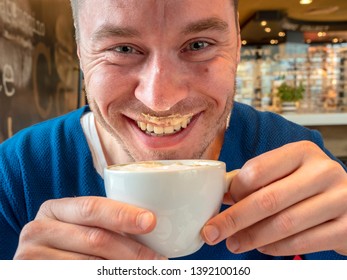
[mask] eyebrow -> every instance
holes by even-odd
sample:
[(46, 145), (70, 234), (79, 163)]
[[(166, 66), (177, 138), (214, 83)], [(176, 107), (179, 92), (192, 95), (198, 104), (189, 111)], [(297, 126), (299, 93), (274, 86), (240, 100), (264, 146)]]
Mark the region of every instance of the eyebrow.
[(205, 19), (204, 19), (194, 22), (191, 23), (186, 26), (181, 33), (185, 35), (188, 35), (194, 33), (198, 33), (207, 30), (216, 30), (220, 31), (225, 32), (227, 31), (229, 26), (227, 22), (224, 21), (219, 18), (213, 17)]
[[(105, 38), (118, 37), (129, 38), (133, 37), (140, 36), (140, 32), (133, 28), (127, 27), (123, 27), (115, 26), (107, 24), (103, 24), (93, 33), (91, 37), (92, 41), (96, 42)], [(216, 30), (226, 32), (229, 26), (226, 22), (220, 19), (215, 17), (204, 19), (194, 22), (190, 23), (184, 27), (181, 33), (185, 35), (202, 32), (206, 30)]]
[(126, 38), (139, 36), (140, 34), (138, 30), (128, 27), (121, 27), (105, 24), (103, 25), (102, 25), (92, 34), (91, 39), (95, 42), (106, 38), (117, 37), (122, 37)]

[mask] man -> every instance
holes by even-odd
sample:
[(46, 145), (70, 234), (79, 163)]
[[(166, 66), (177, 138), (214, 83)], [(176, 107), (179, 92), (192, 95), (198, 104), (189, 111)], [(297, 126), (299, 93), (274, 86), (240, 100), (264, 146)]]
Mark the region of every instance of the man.
[[(319, 134), (293, 124), (274, 114), (258, 112), (247, 106), (234, 103), (235, 77), (240, 50), (239, 28), (236, 22), (236, 3), (231, 0), (135, 0), (79, 1), (72, 1), (77, 36), (78, 52), (91, 111), (86, 107), (61, 117), (27, 129), (0, 145), (0, 218), (1, 258), (23, 259), (166, 259), (150, 249), (132, 240), (128, 234), (141, 234), (152, 231), (155, 226), (155, 216), (151, 212), (105, 198), (102, 176), (102, 170), (108, 164), (122, 163), (140, 160), (193, 158), (218, 159), (226, 161), (228, 170), (240, 169), (225, 196), (225, 205), (220, 214), (208, 221), (200, 233), (207, 244), (195, 254), (185, 257), (196, 259), (258, 259), (291, 258), (297, 254), (305, 258), (327, 258), (342, 259), (347, 253), (347, 172), (325, 149)], [(176, 128), (169, 125), (172, 118), (182, 120)]]

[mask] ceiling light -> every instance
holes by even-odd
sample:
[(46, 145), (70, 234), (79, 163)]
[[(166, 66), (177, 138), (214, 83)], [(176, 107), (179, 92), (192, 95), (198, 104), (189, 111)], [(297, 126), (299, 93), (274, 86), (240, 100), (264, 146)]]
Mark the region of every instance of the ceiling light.
[(313, 41), (311, 39), (307, 39), (306, 42), (308, 44), (309, 44)]
[(286, 35), (286, 33), (282, 31), (278, 33), (278, 36), (281, 37), (285, 37)]
[(313, 1), (311, 0), (300, 0), (300, 4), (303, 5), (311, 4)]
[(262, 25), (260, 26), (266, 26), (267, 25), (267, 21), (263, 20), (263, 22), (262, 20), (260, 24)]
[(326, 32), (318, 32), (317, 35), (319, 37), (325, 37), (326, 36)]
[(271, 41), (270, 39), (270, 44), (273, 45), (278, 44), (278, 40), (274, 39), (272, 39)]
[(337, 38), (333, 38), (332, 41), (334, 43), (338, 43), (339, 41), (339, 39)]
[(247, 43), (247, 41), (246, 40), (242, 40), (241, 44), (242, 42), (242, 45), (246, 45)]
[(265, 30), (265, 32), (270, 33), (271, 32), (271, 28), (267, 27), (263, 30)]

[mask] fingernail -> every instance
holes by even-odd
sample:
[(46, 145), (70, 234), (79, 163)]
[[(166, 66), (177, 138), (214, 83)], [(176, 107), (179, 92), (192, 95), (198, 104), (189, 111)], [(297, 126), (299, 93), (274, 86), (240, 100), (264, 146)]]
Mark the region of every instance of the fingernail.
[(153, 220), (153, 214), (149, 212), (143, 212), (138, 216), (137, 225), (143, 230), (145, 230), (152, 224)]
[(238, 251), (240, 247), (240, 245), (237, 239), (233, 237), (231, 237), (230, 239), (229, 237), (228, 244), (228, 249), (233, 252), (234, 252), (234, 253)]
[(205, 237), (209, 243), (213, 243), (214, 242), (218, 239), (220, 234), (218, 228), (212, 225), (206, 225), (204, 229), (204, 233)]

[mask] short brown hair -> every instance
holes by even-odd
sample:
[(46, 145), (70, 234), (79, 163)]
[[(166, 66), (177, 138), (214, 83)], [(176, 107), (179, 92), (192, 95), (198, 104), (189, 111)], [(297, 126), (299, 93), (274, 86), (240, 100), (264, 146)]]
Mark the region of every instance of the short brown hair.
[[(74, 22), (76, 37), (77, 42), (79, 39), (79, 33), (78, 16), (78, 12), (85, 0), (70, 0), (72, 11), (73, 18)], [(231, 0), (232, 3), (234, 7), (235, 15), (236, 22), (235, 23), (238, 30), (239, 32), (238, 23), (238, 17), (237, 13), (238, 9), (238, 0)]]
[(78, 41), (79, 37), (79, 31), (78, 16), (78, 12), (81, 7), (83, 2), (85, 2), (85, 0), (70, 0), (71, 7), (72, 9), (73, 21), (74, 21), (76, 41)]

